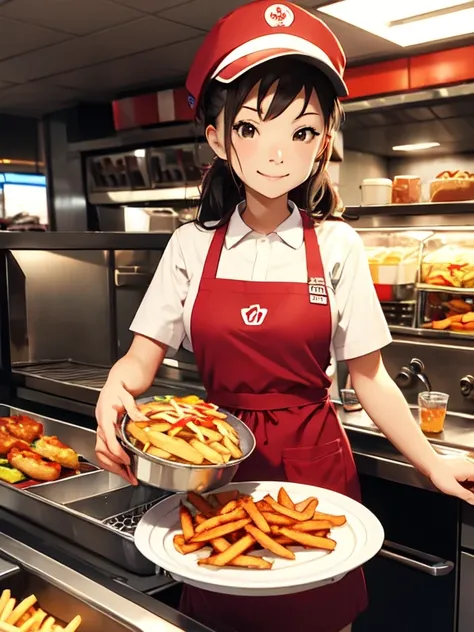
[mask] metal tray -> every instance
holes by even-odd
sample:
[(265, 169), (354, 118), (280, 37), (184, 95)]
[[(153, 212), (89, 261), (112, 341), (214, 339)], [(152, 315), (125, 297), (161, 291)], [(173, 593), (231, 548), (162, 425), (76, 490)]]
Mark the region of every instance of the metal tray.
[(165, 632), (178, 632), (183, 629), (162, 618), (60, 563), (5, 535), (0, 533), (0, 564), (10, 564), (13, 570), (10, 574), (0, 577), (0, 592), (7, 587), (18, 600), (33, 594), (37, 597), (39, 606), (59, 621), (68, 622), (78, 614), (82, 617), (81, 632), (152, 632), (159, 630)]
[[(143, 514), (153, 505), (169, 493), (159, 489), (143, 485), (133, 488), (119, 477), (99, 469), (95, 471), (48, 483), (41, 483), (22, 489), (0, 481), (0, 497), (3, 508), (54, 533), (114, 562), (121, 567), (139, 575), (153, 575), (156, 571), (155, 567), (139, 553), (133, 542), (134, 528)], [(0, 416), (26, 414), (42, 422), (46, 433), (56, 435), (72, 447), (88, 461), (97, 466), (95, 454), (95, 432), (91, 430), (5, 406), (0, 405)]]

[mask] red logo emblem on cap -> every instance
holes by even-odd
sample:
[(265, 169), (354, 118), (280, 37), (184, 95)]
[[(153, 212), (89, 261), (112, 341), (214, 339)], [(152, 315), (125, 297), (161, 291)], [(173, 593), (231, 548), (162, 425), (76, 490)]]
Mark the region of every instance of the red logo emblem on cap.
[(284, 5), (279, 5), (275, 4), (267, 8), (265, 15), (265, 19), (269, 26), (274, 27), (290, 27), (294, 20), (294, 14), (292, 10), (288, 7)]

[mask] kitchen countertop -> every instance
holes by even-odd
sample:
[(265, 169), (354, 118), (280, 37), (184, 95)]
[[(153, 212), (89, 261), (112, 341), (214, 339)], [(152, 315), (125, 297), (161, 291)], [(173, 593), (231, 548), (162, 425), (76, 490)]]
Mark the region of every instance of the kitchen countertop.
[[(427, 435), (428, 440), (435, 446), (443, 449), (450, 448), (454, 450), (469, 451), (474, 450), (474, 417), (462, 416), (448, 413), (446, 419), (444, 432), (437, 434)], [(339, 416), (346, 430), (381, 438), (388, 442), (387, 438), (383, 434), (371, 420), (365, 411), (347, 412), (341, 406), (337, 406)], [(413, 412), (416, 414), (416, 407)]]
[[(336, 403), (338, 414), (350, 441), (359, 473), (386, 479), (396, 482), (430, 490), (435, 490), (427, 478), (418, 473), (415, 469), (372, 422), (365, 411), (346, 412), (340, 404)], [(453, 414), (448, 414), (444, 432), (439, 435), (433, 435), (427, 437), (438, 452), (445, 455), (452, 455), (465, 454), (474, 450), (474, 417), (461, 416)], [(32, 402), (18, 401), (14, 403), (18, 408), (35, 413), (48, 416), (92, 429), (93, 420), (89, 418), (71, 418), (70, 413), (56, 409), (46, 410)], [(199, 390), (195, 384), (192, 391)]]
[(165, 248), (172, 234), (151, 232), (143, 233), (106, 232), (28, 232), (0, 231), (0, 250), (133, 250), (137, 249), (146, 250), (161, 250)]
[[(347, 413), (341, 406), (337, 406), (339, 415), (350, 441), (355, 461), (359, 474), (371, 476), (414, 487), (436, 492), (438, 491), (425, 476), (418, 472), (390, 442), (387, 438), (372, 422), (365, 411)], [(437, 452), (445, 456), (454, 456), (465, 455), (474, 449), (474, 418), (462, 417), (450, 413), (447, 417), (444, 432), (439, 435), (426, 436)]]

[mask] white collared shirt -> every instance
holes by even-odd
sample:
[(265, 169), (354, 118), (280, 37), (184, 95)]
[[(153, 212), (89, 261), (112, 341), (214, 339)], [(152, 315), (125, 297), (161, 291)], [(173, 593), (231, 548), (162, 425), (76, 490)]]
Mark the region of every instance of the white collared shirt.
[[(317, 235), (328, 289), (333, 324), (331, 354), (334, 360), (348, 360), (380, 349), (391, 342), (391, 336), (373, 285), (366, 254), (360, 237), (349, 224), (339, 221), (325, 221), (315, 228)], [(182, 226), (174, 232), (161, 259), (154, 277), (131, 326), (132, 331), (154, 339), (169, 346), (173, 353), (182, 345), (192, 352), (190, 332), (191, 313), (198, 290), (204, 264), (214, 232), (190, 223)], [(292, 204), (292, 213), (275, 231), (267, 235), (257, 233), (245, 224), (240, 213), (242, 207), (237, 207), (230, 219), (217, 273), (217, 277), (238, 280), (275, 282), (279, 281), (308, 283), (302, 221), (299, 210)], [(327, 374), (334, 373), (332, 365)]]

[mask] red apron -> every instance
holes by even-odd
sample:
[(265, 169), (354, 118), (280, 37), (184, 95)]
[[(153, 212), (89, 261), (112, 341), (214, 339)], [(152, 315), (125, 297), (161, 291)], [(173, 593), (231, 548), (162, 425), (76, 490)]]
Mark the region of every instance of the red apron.
[[(240, 466), (235, 480), (289, 481), (319, 486), (340, 492), (359, 500), (360, 496), (356, 470), (349, 443), (328, 395), (329, 379), (325, 373), (330, 360), (331, 314), (318, 242), (312, 222), (302, 213), (308, 277), (308, 283), (286, 282), (251, 282), (216, 278), (220, 256), (226, 235), (226, 225), (217, 229), (210, 245), (191, 319), (191, 334), (195, 357), (209, 400), (233, 412), (243, 419), (256, 436), (257, 446), (252, 456)], [(353, 621), (368, 604), (363, 573), (359, 568), (335, 584), (294, 595), (262, 598), (228, 596), (184, 586), (181, 607), (184, 613), (218, 632), (338, 632)]]

